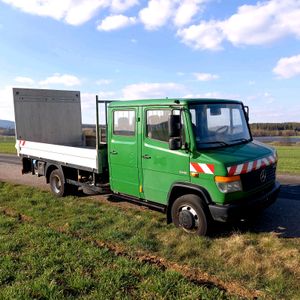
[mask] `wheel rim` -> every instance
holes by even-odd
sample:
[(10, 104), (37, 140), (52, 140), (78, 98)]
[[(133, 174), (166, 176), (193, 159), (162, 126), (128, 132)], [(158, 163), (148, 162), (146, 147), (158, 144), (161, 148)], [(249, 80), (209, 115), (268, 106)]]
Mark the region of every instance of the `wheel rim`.
[(199, 227), (199, 217), (197, 213), (193, 207), (189, 205), (184, 205), (180, 207), (178, 212), (179, 226), (181, 226), (185, 232), (193, 233), (197, 231)]
[(52, 185), (53, 189), (56, 194), (60, 193), (62, 185), (61, 181), (59, 177), (60, 176), (55, 175), (52, 179)]

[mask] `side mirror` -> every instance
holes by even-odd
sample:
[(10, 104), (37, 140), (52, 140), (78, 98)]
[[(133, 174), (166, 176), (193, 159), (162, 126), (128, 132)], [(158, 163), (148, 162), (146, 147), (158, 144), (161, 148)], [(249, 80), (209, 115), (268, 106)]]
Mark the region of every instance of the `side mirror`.
[(182, 141), (180, 137), (173, 137), (169, 139), (169, 149), (172, 150), (177, 150), (181, 149), (182, 145)]
[(181, 125), (181, 116), (179, 115), (171, 115), (169, 116), (168, 125), (168, 131), (170, 139), (169, 140), (169, 149), (172, 150), (177, 150), (181, 149), (182, 145), (181, 132), (182, 123)]
[(181, 116), (179, 115), (170, 115), (169, 118), (168, 123), (168, 127), (169, 137), (180, 137), (181, 133)]
[(247, 121), (249, 121), (249, 107), (248, 106), (244, 106), (245, 110), (246, 116)]

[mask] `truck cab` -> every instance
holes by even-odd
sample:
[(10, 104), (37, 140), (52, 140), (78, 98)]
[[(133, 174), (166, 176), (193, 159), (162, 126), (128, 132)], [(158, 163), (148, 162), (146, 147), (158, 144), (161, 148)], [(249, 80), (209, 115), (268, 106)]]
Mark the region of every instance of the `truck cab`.
[(279, 191), (280, 186), (276, 179), (277, 154), (274, 149), (253, 140), (248, 123), (248, 114), (242, 102), (230, 100), (202, 99), (161, 99), (157, 100), (123, 101), (110, 103), (108, 110), (108, 154), (110, 187), (113, 192), (142, 202), (153, 203), (165, 207), (169, 221), (173, 221), (177, 226), (182, 227), (185, 231), (202, 235), (206, 233), (212, 220), (221, 221), (228, 221), (244, 217), (247, 213), (266, 207), (275, 201)]

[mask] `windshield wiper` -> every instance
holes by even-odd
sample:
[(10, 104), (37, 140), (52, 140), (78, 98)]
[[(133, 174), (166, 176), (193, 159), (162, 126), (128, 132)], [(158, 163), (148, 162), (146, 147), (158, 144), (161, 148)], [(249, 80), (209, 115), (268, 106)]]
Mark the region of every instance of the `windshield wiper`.
[(220, 144), (226, 146), (230, 145), (223, 141), (212, 141), (210, 142), (200, 142), (200, 144), (217, 144), (215, 143)]
[(238, 138), (240, 139), (236, 139), (229, 141), (232, 142), (238, 141), (241, 142), (249, 142), (249, 140), (245, 138)]

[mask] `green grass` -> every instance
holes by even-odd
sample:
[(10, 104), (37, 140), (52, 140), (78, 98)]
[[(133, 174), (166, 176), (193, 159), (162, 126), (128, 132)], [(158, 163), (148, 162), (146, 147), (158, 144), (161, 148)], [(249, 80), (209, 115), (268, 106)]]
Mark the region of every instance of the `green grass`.
[(16, 154), (15, 143), (15, 137), (7, 136), (0, 136), (0, 153), (15, 154)]
[(220, 291), (216, 288), (208, 288), (194, 284), (176, 272), (168, 271), (163, 271), (156, 267), (112, 254), (106, 249), (101, 249), (83, 241), (57, 232), (49, 228), (28, 223), (23, 223), (14, 218), (0, 215), (0, 286), (0, 299), (72, 299), (76, 298), (91, 299), (195, 299), (203, 298), (210, 299), (226, 299), (225, 293)]
[[(172, 225), (166, 225), (164, 215), (157, 212), (121, 204), (102, 202), (94, 198), (67, 197), (63, 199), (57, 199), (47, 192), (28, 187), (0, 183), (0, 210), (13, 210), (16, 218), (2, 217), (0, 240), (1, 264), (0, 276), (7, 278), (0, 281), (0, 295), (15, 297), (13, 293), (26, 294), (30, 298), (37, 294), (36, 298), (49, 297), (51, 292), (66, 296), (93, 298), (95, 294), (100, 298), (107, 293), (107, 299), (114, 293), (116, 298), (163, 298), (166, 292), (167, 298), (192, 298), (215, 299), (227, 296), (220, 289), (196, 285), (183, 276), (171, 270), (174, 263), (184, 270), (190, 270), (191, 274), (208, 274), (209, 278), (217, 278), (223, 282), (228, 289), (233, 285), (243, 287), (250, 291), (260, 290), (265, 295), (272, 298), (297, 299), (300, 294), (299, 280), (300, 276), (300, 239), (282, 239), (271, 233), (262, 234), (234, 232), (227, 236), (210, 238), (206, 237), (200, 238), (186, 234)], [(167, 268), (165, 272), (153, 264), (149, 264), (139, 261), (142, 255), (155, 256), (165, 262)], [(95, 246), (95, 242), (105, 245), (99, 248)], [(22, 223), (23, 218), (19, 213), (27, 216)]]
[(279, 156), (278, 165), (278, 172), (281, 173), (287, 173), (296, 175), (296, 174), (300, 175), (300, 146), (275, 146), (278, 152), (278, 158)]

